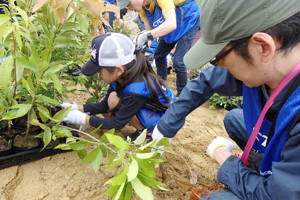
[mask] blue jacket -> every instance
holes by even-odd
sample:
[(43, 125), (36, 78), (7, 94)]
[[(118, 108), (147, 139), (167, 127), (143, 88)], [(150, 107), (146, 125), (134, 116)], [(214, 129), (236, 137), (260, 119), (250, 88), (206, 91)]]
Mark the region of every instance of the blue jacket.
[[(299, 154), (300, 150), (300, 123), (297, 123), (290, 133), (290, 139), (283, 143), (283, 147), (278, 149), (274, 143), (270, 151), (279, 151), (280, 161), (276, 161), (272, 162), (272, 175), (265, 177), (254, 171), (244, 166), (240, 158), (232, 155), (228, 158), (219, 169), (217, 176), (218, 181), (228, 185), (233, 192), (242, 199), (260, 200), (300, 199), (300, 158)], [(171, 138), (181, 129), (184, 124), (186, 116), (204, 103), (215, 93), (225, 96), (243, 96), (243, 83), (235, 78), (228, 72), (227, 68), (220, 68), (216, 66), (212, 66), (202, 70), (199, 76), (195, 79), (189, 81), (183, 90), (178, 100), (170, 105), (167, 111), (160, 121), (157, 126), (160, 132), (165, 136)], [(291, 84), (289, 83), (276, 98), (273, 105), (266, 114), (276, 112), (286, 90)], [(271, 145), (273, 139), (277, 141), (275, 135), (280, 133), (276, 132), (268, 145)], [(286, 111), (290, 111), (299, 107), (293, 105)], [(287, 117), (283, 114), (281, 120)], [(279, 132), (285, 135), (285, 130)]]

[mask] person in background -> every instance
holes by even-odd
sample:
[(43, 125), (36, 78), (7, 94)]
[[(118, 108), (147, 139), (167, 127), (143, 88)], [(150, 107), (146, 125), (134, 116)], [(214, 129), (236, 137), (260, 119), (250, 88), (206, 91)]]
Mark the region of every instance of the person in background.
[(209, 144), (206, 151), (208, 155), (218, 162), (220, 166), (217, 176), (218, 181), (228, 186), (229, 190), (225, 190), (219, 193), (209, 194), (210, 200), (219, 199), (229, 200), (238, 199), (260, 200), (265, 199), (300, 199), (300, 189), (299, 185), (300, 171), (300, 159), (298, 155), (300, 148), (300, 0), (267, 0), (253, 1), (243, 0), (239, 1), (231, 0), (203, 0), (201, 18), (201, 37), (185, 56), (184, 61), (187, 67), (191, 69), (196, 69), (204, 65), (209, 61), (213, 65), (202, 70), (198, 77), (188, 82), (178, 100), (170, 106), (153, 131), (152, 139), (159, 139), (165, 137), (171, 139), (184, 124), (186, 116), (205, 102), (215, 93), (225, 96), (243, 96), (243, 109), (234, 109), (227, 113), (224, 119), (224, 124), (229, 137), (243, 150), (242, 154), (232, 155), (231, 152), (234, 146), (232, 142), (222, 137), (218, 137)]
[[(149, 62), (140, 51), (136, 49), (132, 41), (125, 35), (118, 33), (106, 33), (95, 37), (92, 41), (91, 58), (81, 69), (82, 73), (87, 76), (91, 76), (97, 73), (104, 82), (110, 84), (106, 96), (101, 102), (92, 104), (78, 105), (67, 103), (60, 104), (65, 108), (71, 106), (71, 111), (63, 121), (75, 124), (88, 124), (95, 127), (100, 127), (106, 129), (122, 129), (128, 123), (138, 130), (129, 136), (135, 141), (144, 128), (148, 129), (147, 137), (151, 140), (151, 134), (154, 127), (164, 114), (170, 104), (177, 100), (172, 91), (166, 85), (163, 79), (154, 72)], [(91, 115), (102, 114), (105, 118), (91, 116), (85, 113), (90, 113)]]
[[(107, 11), (103, 13), (103, 16), (106, 21), (109, 22), (110, 27), (106, 25), (104, 25), (105, 32), (113, 32), (114, 28), (113, 30), (113, 22), (115, 18), (115, 13), (110, 11)], [(113, 5), (116, 3), (115, 0), (107, 0), (105, 1)]]
[(142, 46), (147, 42), (149, 47), (154, 38), (161, 37), (156, 49), (154, 56), (157, 69), (157, 74), (165, 80), (167, 79), (167, 62), (166, 57), (174, 47), (177, 44), (176, 50), (174, 56), (173, 66), (177, 75), (176, 83), (177, 91), (176, 97), (180, 94), (187, 82), (187, 69), (183, 62), (183, 57), (190, 48), (194, 38), (200, 25), (200, 9), (195, 0), (185, 1), (187, 0), (118, 0), (117, 6), (121, 8), (127, 7), (131, 10), (139, 13), (144, 23), (147, 32), (144, 33), (139, 39), (138, 45)]

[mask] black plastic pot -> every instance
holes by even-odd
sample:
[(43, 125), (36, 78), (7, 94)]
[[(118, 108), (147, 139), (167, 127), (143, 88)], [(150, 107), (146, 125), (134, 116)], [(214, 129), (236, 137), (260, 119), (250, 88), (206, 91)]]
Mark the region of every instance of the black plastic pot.
[(6, 150), (1, 150), (0, 153), (0, 157), (6, 156), (12, 154), (13, 150), (12, 152), (12, 139), (8, 134), (4, 132), (0, 132), (0, 133), (1, 140), (4, 140), (0, 142), (3, 143), (4, 146), (6, 142), (7, 144)]
[[(40, 148), (42, 145), (42, 140), (39, 138), (33, 138), (37, 141), (37, 145), (33, 146), (31, 146), (19, 147), (15, 145), (15, 142), (17, 138), (15, 137), (19, 136), (23, 136), (21, 137), (25, 136), (25, 132), (18, 132), (20, 133), (16, 133), (12, 138), (12, 145), (13, 153), (17, 153), (25, 151), (32, 150), (38, 148)], [(29, 132), (29, 135), (34, 137), (36, 134), (37, 136), (37, 134), (33, 132)]]

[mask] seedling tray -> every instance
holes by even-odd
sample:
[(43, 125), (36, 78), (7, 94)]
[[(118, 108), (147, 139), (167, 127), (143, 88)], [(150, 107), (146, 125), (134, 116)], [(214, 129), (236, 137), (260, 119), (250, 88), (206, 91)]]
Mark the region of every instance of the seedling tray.
[(6, 156), (0, 157), (0, 169), (2, 169), (17, 165), (19, 165), (37, 160), (41, 159), (45, 157), (52, 156), (57, 154), (72, 151), (70, 150), (66, 150), (56, 149), (50, 148), (42, 150), (42, 148), (38, 148), (36, 149), (30, 150), (17, 153)]

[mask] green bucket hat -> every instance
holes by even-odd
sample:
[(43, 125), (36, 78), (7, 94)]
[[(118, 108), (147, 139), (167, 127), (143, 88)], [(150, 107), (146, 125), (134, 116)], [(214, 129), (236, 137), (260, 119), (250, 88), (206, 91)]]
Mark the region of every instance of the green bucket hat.
[(187, 53), (184, 57), (184, 62), (188, 69), (196, 69), (203, 66), (213, 58), (231, 41), (244, 38), (252, 35), (257, 32), (265, 30), (285, 20), (300, 11), (300, 0), (203, 0), (201, 6), (201, 13), (200, 17), (201, 23), (201, 37), (191, 49)]

